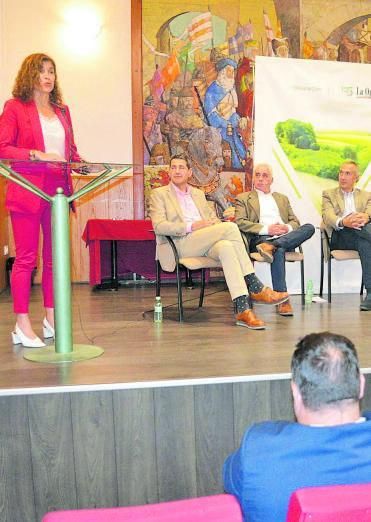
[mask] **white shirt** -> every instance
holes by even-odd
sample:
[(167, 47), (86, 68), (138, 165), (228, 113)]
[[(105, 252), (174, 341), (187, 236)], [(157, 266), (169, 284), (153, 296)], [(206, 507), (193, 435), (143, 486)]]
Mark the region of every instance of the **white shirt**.
[(338, 229), (342, 229), (344, 227), (339, 227), (339, 223), (341, 219), (351, 214), (356, 212), (355, 204), (354, 199), (354, 191), (350, 192), (346, 192), (342, 190), (341, 192), (342, 192), (344, 200), (344, 211), (342, 217), (337, 219), (336, 225)]
[(44, 140), (45, 150), (46, 153), (54, 153), (59, 154), (63, 159), (65, 156), (65, 132), (62, 124), (57, 116), (53, 118), (48, 118), (39, 113), (39, 116)]
[[(271, 192), (265, 193), (257, 189), (256, 190), (258, 195), (260, 210), (260, 216), (259, 223), (263, 225), (262, 229), (259, 231), (259, 235), (269, 235), (268, 231), (268, 227), (273, 224), (285, 224), (282, 219), (276, 202)], [(289, 227), (289, 231), (293, 231), (291, 225), (286, 225)]]
[(183, 213), (184, 220), (186, 223), (186, 232), (189, 233), (192, 231), (192, 224), (193, 222), (202, 220), (202, 218), (195, 203), (192, 198), (190, 188), (188, 185), (185, 192), (181, 191), (176, 185), (172, 183), (172, 186), (175, 190), (178, 201)]

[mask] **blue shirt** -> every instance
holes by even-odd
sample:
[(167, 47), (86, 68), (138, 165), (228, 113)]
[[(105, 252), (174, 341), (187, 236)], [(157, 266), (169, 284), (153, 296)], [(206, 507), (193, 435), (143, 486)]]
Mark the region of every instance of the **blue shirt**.
[(244, 520), (250, 522), (285, 522), (289, 499), (294, 491), (301, 487), (362, 483), (371, 482), (371, 412), (366, 412), (366, 422), (327, 427), (312, 427), (293, 422), (265, 422), (254, 425), (246, 431), (239, 449), (228, 457), (224, 465), (223, 474), (225, 491), (235, 495), (240, 502), (244, 515)]

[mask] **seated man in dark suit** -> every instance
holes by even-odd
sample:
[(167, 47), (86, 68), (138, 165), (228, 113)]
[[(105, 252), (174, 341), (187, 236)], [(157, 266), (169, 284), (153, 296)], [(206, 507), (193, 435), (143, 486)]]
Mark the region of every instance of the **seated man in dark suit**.
[(371, 411), (361, 416), (359, 402), (364, 392), (364, 377), (360, 372), (356, 350), (351, 341), (343, 336), (325, 332), (309, 334), (298, 343), (292, 359), (292, 390), (294, 409), (297, 422), (271, 421), (255, 424), (246, 431), (239, 449), (229, 456), (224, 465), (223, 473), (225, 490), (238, 498), (246, 520), (250, 522), (285, 522), (289, 499), (292, 493), (299, 488), (314, 486), (365, 483), (371, 482)]
[[(236, 223), (241, 231), (247, 234), (250, 252), (259, 252), (267, 263), (271, 263), (272, 286), (275, 291), (287, 291), (285, 265), (285, 252), (293, 250), (311, 237), (315, 230), (312, 224), (306, 224), (301, 226), (291, 207), (286, 195), (270, 191), (273, 180), (272, 170), (269, 164), (257, 164), (254, 169), (253, 180), (254, 190), (238, 195), (235, 202), (236, 212)], [(287, 316), (293, 316), (293, 311), (291, 303), (287, 301), (278, 306), (277, 310), (280, 315)]]
[(355, 185), (359, 177), (358, 165), (352, 161), (347, 161), (341, 165), (339, 172), (339, 185), (336, 189), (324, 190), (322, 200), (322, 215), (324, 223), (331, 233), (330, 250), (340, 249), (351, 250), (357, 250), (361, 261), (364, 285), (367, 291), (366, 299), (360, 304), (360, 310), (371, 311), (371, 193), (367, 191), (356, 189)]

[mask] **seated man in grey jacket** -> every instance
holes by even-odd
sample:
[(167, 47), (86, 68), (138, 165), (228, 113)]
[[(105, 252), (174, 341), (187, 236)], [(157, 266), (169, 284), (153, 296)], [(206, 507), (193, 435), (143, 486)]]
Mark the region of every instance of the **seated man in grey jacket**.
[[(259, 252), (267, 263), (271, 263), (271, 273), (273, 289), (277, 291), (287, 291), (285, 264), (285, 252), (293, 250), (311, 237), (315, 230), (313, 224), (300, 225), (299, 221), (292, 209), (289, 199), (283, 194), (270, 191), (273, 180), (272, 170), (270, 165), (262, 163), (255, 166), (253, 178), (254, 190), (238, 195), (235, 202), (236, 212), (236, 223), (242, 232), (247, 234), (250, 252)], [(277, 307), (279, 315), (288, 316), (293, 316), (293, 308), (288, 300)]]

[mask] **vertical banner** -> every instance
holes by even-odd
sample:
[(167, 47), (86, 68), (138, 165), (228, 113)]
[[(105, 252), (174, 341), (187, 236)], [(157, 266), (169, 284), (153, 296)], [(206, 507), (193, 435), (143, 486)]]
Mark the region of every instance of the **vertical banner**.
[[(337, 186), (337, 177), (340, 164), (349, 158), (359, 164), (361, 175), (357, 187), (366, 190), (371, 190), (371, 67), (366, 64), (256, 57), (255, 95), (255, 142), (254, 163), (266, 162), (272, 164), (274, 180), (273, 190), (287, 194), (296, 214), (302, 224), (309, 222), (319, 227), (321, 220), (321, 201), (322, 191)], [(360, 263), (356, 260), (333, 264), (333, 292), (359, 291), (361, 279)], [(305, 257), (306, 280), (313, 279), (316, 291), (319, 286), (320, 251), (320, 238), (318, 229), (314, 237), (303, 245)], [(288, 279), (289, 291), (299, 290), (299, 275), (291, 269)]]

